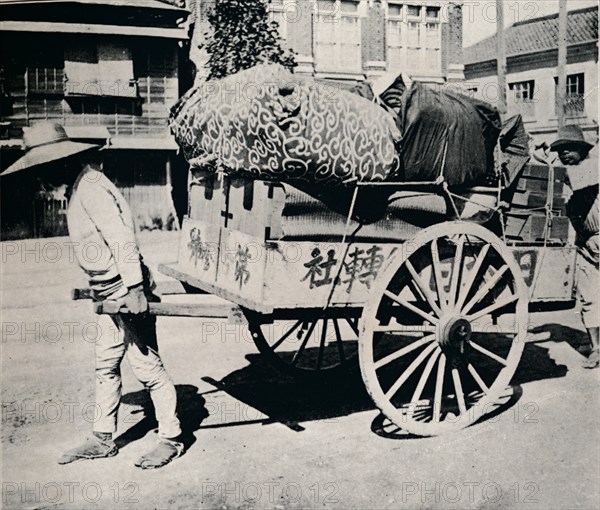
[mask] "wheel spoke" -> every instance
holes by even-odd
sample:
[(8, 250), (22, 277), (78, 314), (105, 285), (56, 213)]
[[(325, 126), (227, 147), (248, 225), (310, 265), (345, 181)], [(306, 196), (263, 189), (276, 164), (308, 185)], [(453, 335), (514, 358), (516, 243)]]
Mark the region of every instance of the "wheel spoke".
[(457, 297), (458, 282), (460, 271), (462, 265), (463, 251), (465, 236), (461, 234), (456, 245), (456, 249), (452, 272), (450, 291), (449, 300), (449, 306), (453, 306)]
[(399, 378), (395, 382), (386, 393), (385, 395), (388, 400), (392, 398), (402, 385), (412, 374), (416, 369), (424, 360), (434, 349), (438, 348), (438, 344), (434, 342), (429, 345), (426, 349), (421, 352), (413, 362), (407, 367)]
[(295, 331), (302, 322), (301, 320), (297, 321), (295, 325), (276, 342), (271, 348), (274, 351)]
[(516, 295), (512, 295), (493, 304), (485, 308), (466, 317), (470, 322), (477, 320), (482, 317), (502, 308), (518, 300), (520, 296)]
[(316, 319), (310, 326), (298, 350), (294, 355), (291, 362), (294, 367), (303, 353), (307, 343), (317, 323)]
[(452, 368), (452, 374), (456, 396), (461, 416), (462, 415), (466, 414), (467, 410), (459, 372), (457, 368)]
[(340, 358), (341, 361), (345, 361), (346, 359), (344, 351), (343, 342), (341, 336), (338, 322), (337, 318), (333, 318), (335, 319), (332, 319), (336, 336), (336, 344), (338, 348), (338, 351)]
[(430, 314), (427, 313), (396, 295), (386, 289), (384, 292), (385, 295), (407, 309), (412, 311), (420, 316), (432, 324), (437, 324), (437, 319)]
[(442, 315), (441, 311), (429, 289), (423, 282), (420, 276), (416, 271), (413, 266), (411, 262), (407, 259), (405, 264), (412, 277), (414, 282), (430, 306), (432, 310), (436, 313), (438, 317)]
[(323, 357), (324, 353), (326, 336), (327, 328), (327, 324), (328, 320), (324, 319), (319, 348), (317, 360), (317, 370), (320, 370), (322, 365)]
[(430, 325), (414, 326), (416, 325), (402, 325), (400, 324), (396, 326), (377, 326), (373, 328), (373, 332), (396, 333), (418, 333), (433, 332), (437, 330), (436, 326)]
[(441, 353), (441, 349), (437, 349), (431, 356), (426, 365), (420, 378), (414, 393), (411, 401), (414, 402), (420, 400), (423, 391), (428, 379), (435, 364), (438, 358)]
[(435, 339), (435, 335), (429, 335), (406, 346), (388, 355), (374, 363), (374, 367), (376, 370), (385, 365), (399, 358), (423, 345), (427, 344)]
[(469, 371), (477, 383), (485, 394), (489, 393), (489, 389), (483, 380), (475, 369), (471, 363), (469, 363), (467, 367)]
[(470, 345), (477, 350), (483, 354), (484, 354), (492, 359), (505, 366), (509, 365), (508, 364), (507, 360), (504, 359), (483, 347), (477, 343), (472, 340), (470, 340)]
[(442, 353), (440, 359), (439, 359), (434, 397), (433, 419), (437, 424), (440, 421), (443, 385), (445, 371), (446, 357), (444, 353)]
[(475, 304), (479, 302), (483, 296), (487, 294), (498, 282), (504, 274), (509, 268), (508, 265), (505, 264), (483, 285), (475, 295), (462, 310), (462, 314), (467, 314)]
[(434, 273), (438, 298), (439, 303), (441, 308), (444, 309), (447, 307), (448, 299), (443, 283), (441, 271), (441, 265), (439, 255), (439, 247), (437, 243), (437, 239), (434, 239), (431, 244), (431, 250), (432, 262)]
[(472, 269), (465, 280), (464, 284), (461, 288), (458, 299), (456, 304), (456, 308), (460, 309), (464, 303), (475, 281), (476, 277), (480, 270), (484, 260), (489, 250), (490, 246), (489, 244), (485, 244), (480, 252)]
[(350, 326), (356, 335), (359, 335), (359, 331), (357, 323), (358, 323), (358, 318), (355, 325), (350, 318), (346, 317), (343, 317)]

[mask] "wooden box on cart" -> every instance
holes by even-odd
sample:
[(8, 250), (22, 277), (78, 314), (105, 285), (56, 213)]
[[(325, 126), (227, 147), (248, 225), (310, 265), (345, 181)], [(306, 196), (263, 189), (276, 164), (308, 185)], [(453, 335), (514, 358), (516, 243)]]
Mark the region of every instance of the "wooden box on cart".
[[(207, 172), (200, 172), (201, 177), (190, 184), (189, 215), (183, 222), (179, 248), (178, 264), (171, 268), (171, 274), (211, 293), (258, 311), (269, 312), (276, 308), (293, 308), (310, 301), (315, 307), (360, 305), (367, 299), (372, 283), (390, 258), (399, 255), (399, 251), (415, 249), (409, 243), (401, 244), (391, 239), (382, 239), (377, 242), (352, 242), (346, 247), (339, 242), (288, 240), (282, 230), (282, 214), (288, 198), (285, 185), (238, 177), (232, 178)], [(526, 207), (512, 206), (507, 215), (507, 238), (512, 240), (512, 250), (522, 269), (526, 283), (532, 287), (531, 302), (552, 300), (569, 301), (573, 300), (575, 248), (566, 244), (569, 218), (557, 214), (549, 229), (551, 242), (544, 246), (541, 242), (546, 225), (546, 215), (529, 212)], [(526, 167), (518, 188), (539, 190), (549, 186), (539, 167)], [(556, 199), (563, 197), (563, 188), (555, 185)], [(557, 170), (557, 182), (564, 179), (565, 173)], [(331, 283), (335, 278), (339, 283), (331, 293)]]

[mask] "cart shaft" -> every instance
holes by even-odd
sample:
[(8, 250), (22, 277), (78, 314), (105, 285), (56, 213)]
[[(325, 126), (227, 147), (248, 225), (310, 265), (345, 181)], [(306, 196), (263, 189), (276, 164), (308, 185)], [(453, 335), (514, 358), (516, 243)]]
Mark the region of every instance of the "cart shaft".
[[(214, 318), (229, 318), (234, 315), (240, 315), (240, 310), (236, 305), (218, 304), (213, 305), (207, 304), (189, 304), (167, 303), (148, 303), (148, 314), (158, 316), (191, 317)], [(94, 303), (94, 309), (95, 313), (113, 315), (129, 313), (126, 307), (122, 306), (118, 301), (106, 301)]]

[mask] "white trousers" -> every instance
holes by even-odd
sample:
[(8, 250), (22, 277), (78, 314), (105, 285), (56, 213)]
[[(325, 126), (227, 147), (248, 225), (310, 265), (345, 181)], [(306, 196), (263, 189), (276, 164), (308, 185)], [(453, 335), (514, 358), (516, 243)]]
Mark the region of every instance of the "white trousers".
[(584, 246), (579, 249), (580, 252), (577, 257), (577, 287), (578, 295), (582, 308), (581, 312), (584, 324), (587, 329), (599, 327), (600, 323), (599, 317), (600, 295), (600, 275), (598, 267), (598, 262), (600, 258), (600, 236), (596, 234), (590, 237), (587, 241)]
[(165, 369), (158, 352), (156, 333), (156, 318), (148, 315), (118, 315), (114, 316), (100, 315), (98, 320), (99, 332), (95, 347), (95, 382), (96, 402), (101, 415), (96, 417), (93, 428), (95, 432), (114, 433), (117, 428), (117, 415), (122, 393), (122, 386), (120, 365), (126, 354), (135, 377), (149, 390), (159, 427), (159, 437), (172, 438), (181, 434), (180, 423), (176, 414), (176, 391), (173, 383)]

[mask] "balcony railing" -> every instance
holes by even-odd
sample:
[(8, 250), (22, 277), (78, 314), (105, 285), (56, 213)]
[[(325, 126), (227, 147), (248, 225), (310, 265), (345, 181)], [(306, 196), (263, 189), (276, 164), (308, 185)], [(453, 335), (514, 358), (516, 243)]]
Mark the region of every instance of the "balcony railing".
[[(585, 96), (582, 94), (571, 94), (566, 96), (564, 106), (564, 112), (567, 117), (580, 117), (585, 115)], [(560, 112), (560, 106), (557, 99), (555, 109), (557, 116)]]

